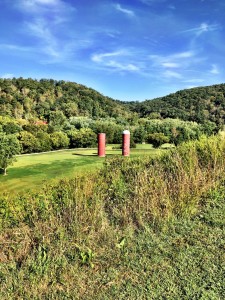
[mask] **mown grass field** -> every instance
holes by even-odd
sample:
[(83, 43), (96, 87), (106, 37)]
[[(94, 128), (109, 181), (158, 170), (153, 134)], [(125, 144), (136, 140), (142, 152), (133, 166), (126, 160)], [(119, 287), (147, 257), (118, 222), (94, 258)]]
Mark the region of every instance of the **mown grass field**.
[[(97, 149), (72, 149), (74, 150), (57, 151), (53, 152), (25, 155), (18, 156), (16, 162), (8, 168), (8, 176), (0, 176), (0, 193), (5, 192), (18, 192), (30, 189), (40, 188), (40, 185), (45, 181), (67, 177), (69, 177), (86, 172), (93, 172), (99, 169), (103, 164), (106, 158), (99, 158), (97, 155)], [(149, 145), (138, 145), (137, 149), (131, 149), (131, 158), (140, 155), (155, 155), (161, 151), (154, 149)], [(113, 149), (116, 145), (107, 145), (106, 156), (112, 156), (121, 155), (121, 150)]]

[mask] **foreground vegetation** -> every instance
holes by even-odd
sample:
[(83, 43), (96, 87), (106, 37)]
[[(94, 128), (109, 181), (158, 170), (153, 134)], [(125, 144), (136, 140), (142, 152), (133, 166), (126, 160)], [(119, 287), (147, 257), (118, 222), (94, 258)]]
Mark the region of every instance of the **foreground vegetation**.
[(225, 166), (225, 140), (219, 136), (185, 144), (154, 159), (148, 156), (134, 159), (117, 158), (113, 157), (106, 160), (104, 167), (100, 174), (81, 175), (72, 179), (62, 180), (56, 184), (47, 184), (41, 192), (21, 195), (14, 198), (9, 196), (1, 197), (0, 212), (1, 219), (0, 290), (0, 299), (217, 299), (224, 299), (225, 258), (224, 253), (225, 241), (224, 206), (225, 192), (224, 170)]

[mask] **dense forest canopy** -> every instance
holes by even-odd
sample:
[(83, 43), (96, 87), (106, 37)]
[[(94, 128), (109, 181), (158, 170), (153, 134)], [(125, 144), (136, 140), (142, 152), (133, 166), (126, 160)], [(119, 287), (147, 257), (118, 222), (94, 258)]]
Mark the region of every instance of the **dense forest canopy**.
[(225, 84), (219, 84), (210, 86), (193, 88), (189, 89), (182, 90), (164, 97), (158, 98), (151, 100), (147, 100), (143, 102), (131, 102), (127, 103), (128, 108), (132, 111), (139, 114), (140, 117), (161, 118), (177, 118), (181, 119), (185, 121), (194, 121), (199, 123), (203, 123), (209, 121), (216, 123), (218, 125), (224, 125), (225, 115)]
[(129, 114), (123, 103), (102, 95), (93, 89), (88, 88), (83, 85), (71, 82), (63, 81), (57, 81), (50, 79), (44, 79), (38, 80), (18, 78), (19, 79), (14, 78), (10, 79), (0, 79), (0, 114), (3, 116), (9, 116), (17, 119), (21, 118), (25, 119), (36, 118), (43, 119), (49, 121), (51, 116), (50, 117), (52, 111), (62, 111), (64, 115), (68, 118), (72, 116), (88, 116), (94, 118), (123, 116), (127, 118)]

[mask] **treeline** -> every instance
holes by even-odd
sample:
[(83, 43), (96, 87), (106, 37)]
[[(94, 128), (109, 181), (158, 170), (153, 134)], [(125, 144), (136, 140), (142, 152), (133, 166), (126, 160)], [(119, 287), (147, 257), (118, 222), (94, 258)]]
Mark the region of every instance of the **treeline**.
[(203, 135), (209, 136), (217, 132), (217, 128), (215, 123), (209, 121), (203, 124), (199, 124), (195, 122), (187, 121), (183, 121), (178, 119), (174, 119), (166, 118), (168, 119), (161, 120), (155, 119), (151, 120), (147, 119), (140, 119), (142, 123), (135, 127), (133, 131), (133, 138), (136, 143), (142, 143), (146, 142), (152, 144), (157, 147), (165, 143), (171, 143), (177, 145), (185, 141), (193, 140), (198, 139)]
[(54, 120), (48, 124), (42, 121), (28, 120), (18, 120), (7, 117), (0, 117), (0, 134), (15, 135), (20, 142), (21, 153), (25, 153), (42, 152), (61, 149), (72, 148), (84, 148), (97, 146), (97, 134), (101, 132), (106, 133), (106, 140), (108, 144), (122, 144), (122, 130), (129, 129), (131, 133), (131, 147), (135, 147), (135, 143), (149, 143), (156, 147), (158, 147), (165, 143), (172, 143), (177, 145), (185, 141), (194, 140), (203, 135), (210, 135), (216, 132), (216, 127), (214, 123), (200, 124), (193, 122), (184, 121), (177, 119), (154, 120), (144, 119), (139, 119), (136, 125), (129, 125), (129, 123), (121, 124), (117, 120), (112, 118), (95, 120), (85, 117), (75, 117), (68, 119), (63, 119), (60, 111), (55, 116)]
[(210, 86), (193, 88), (189, 89), (182, 90), (164, 97), (153, 99), (155, 100), (147, 100), (143, 102), (130, 102), (126, 104), (129, 109), (134, 112), (139, 114), (140, 117), (157, 118), (178, 118), (185, 121), (192, 121), (203, 124), (208, 121), (214, 122), (217, 126), (221, 127), (224, 125), (225, 115), (225, 84), (219, 84)]
[(84, 117), (76, 117), (69, 119), (63, 119), (65, 120), (55, 118), (54, 121), (49, 124), (41, 121), (27, 120), (18, 120), (7, 117), (0, 117), (0, 135), (15, 135), (19, 141), (21, 150), (21, 153), (27, 153), (40, 152), (70, 148), (79, 148), (96, 147), (97, 143), (97, 134), (100, 132), (105, 132), (107, 136), (107, 143), (113, 144), (117, 144), (121, 143), (122, 133), (124, 126), (115, 122), (115, 120), (95, 120)]

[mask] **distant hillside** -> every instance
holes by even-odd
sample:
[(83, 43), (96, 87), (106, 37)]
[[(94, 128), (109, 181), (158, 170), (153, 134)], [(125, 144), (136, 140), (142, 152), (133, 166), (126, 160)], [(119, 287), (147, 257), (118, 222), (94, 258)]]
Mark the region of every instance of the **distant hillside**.
[(178, 118), (187, 121), (195, 121), (199, 123), (203, 123), (206, 121), (210, 121), (214, 122), (218, 125), (221, 125), (225, 123), (225, 84), (218, 84), (220, 85), (215, 85), (182, 90), (164, 97), (153, 99), (155, 100), (147, 100), (143, 102), (132, 102), (126, 103), (129, 109), (134, 112), (138, 112), (140, 117), (148, 117), (153, 118), (157, 117), (166, 118)]
[(58, 81), (50, 79), (42, 79), (40, 80), (17, 78), (11, 79), (0, 79), (0, 115), (7, 116), (17, 119), (40, 119), (48, 121), (52, 111), (61, 111), (66, 118), (81, 116), (85, 116), (93, 119), (113, 117), (128, 120), (137, 120), (137, 115), (141, 118), (148, 118), (153, 119), (158, 118), (162, 119), (169, 118), (178, 118), (185, 121), (194, 121), (202, 124), (208, 121), (214, 122), (218, 126), (224, 125), (225, 121), (225, 84), (215, 85), (182, 90), (164, 97), (143, 101), (145, 102), (124, 102), (113, 99), (103, 95), (93, 89), (77, 83), (64, 81)]
[(119, 115), (128, 117), (129, 113), (124, 105), (119, 101), (114, 100), (101, 94), (94, 90), (83, 85), (71, 82), (61, 81), (57, 81), (50, 79), (33, 80), (33, 79), (14, 78), (12, 79), (0, 79), (0, 115), (5, 116), (9, 116), (17, 119), (21, 118), (26, 119), (35, 118), (49, 120), (50, 112), (58, 110), (62, 111), (67, 118), (74, 116), (87, 116), (92, 118), (105, 117), (115, 117)]

